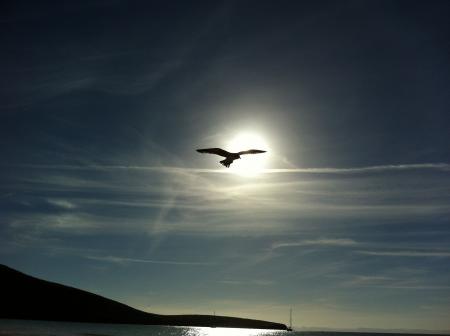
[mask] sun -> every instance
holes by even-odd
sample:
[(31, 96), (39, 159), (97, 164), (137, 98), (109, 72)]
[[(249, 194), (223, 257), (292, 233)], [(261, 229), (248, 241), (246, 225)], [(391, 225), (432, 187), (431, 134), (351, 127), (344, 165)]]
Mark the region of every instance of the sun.
[[(235, 160), (229, 168), (231, 172), (244, 176), (255, 176), (262, 173), (268, 161), (268, 153), (261, 154), (256, 154), (242, 155), (241, 159)], [(237, 152), (252, 149), (257, 149), (269, 151), (267, 143), (260, 135), (253, 133), (240, 133), (233, 138), (225, 149), (231, 152)]]

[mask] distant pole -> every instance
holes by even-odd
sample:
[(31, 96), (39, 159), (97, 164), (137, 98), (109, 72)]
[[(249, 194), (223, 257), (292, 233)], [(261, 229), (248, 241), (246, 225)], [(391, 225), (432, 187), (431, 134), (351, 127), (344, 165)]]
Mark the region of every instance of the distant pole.
[(289, 329), (293, 330), (292, 329), (292, 308), (290, 308), (290, 316), (289, 325)]

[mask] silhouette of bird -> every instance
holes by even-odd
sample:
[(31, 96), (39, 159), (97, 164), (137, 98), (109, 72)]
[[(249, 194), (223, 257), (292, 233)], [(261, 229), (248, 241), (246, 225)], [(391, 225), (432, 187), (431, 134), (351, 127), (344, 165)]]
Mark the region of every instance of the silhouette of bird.
[(240, 155), (249, 154), (256, 154), (263, 153), (267, 152), (263, 150), (252, 149), (235, 153), (229, 152), (220, 148), (207, 148), (203, 149), (197, 149), (197, 152), (202, 153), (214, 154), (225, 157), (225, 159), (219, 162), (228, 169), (235, 159), (241, 159)]

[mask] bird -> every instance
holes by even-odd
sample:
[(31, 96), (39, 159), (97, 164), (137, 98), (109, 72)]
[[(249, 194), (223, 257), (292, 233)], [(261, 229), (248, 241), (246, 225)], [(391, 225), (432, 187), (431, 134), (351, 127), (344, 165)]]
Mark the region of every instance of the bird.
[(197, 149), (197, 152), (202, 153), (214, 154), (225, 157), (225, 159), (219, 162), (228, 169), (235, 159), (241, 159), (240, 155), (249, 154), (256, 154), (263, 153), (267, 152), (263, 150), (252, 149), (244, 151), (236, 152), (238, 153), (229, 152), (220, 148), (206, 148), (202, 149)]

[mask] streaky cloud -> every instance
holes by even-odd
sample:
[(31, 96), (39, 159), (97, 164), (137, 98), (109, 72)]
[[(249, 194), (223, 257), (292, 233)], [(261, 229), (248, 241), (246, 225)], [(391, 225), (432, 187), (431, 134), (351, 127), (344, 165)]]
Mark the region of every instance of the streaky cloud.
[[(450, 164), (446, 163), (421, 163), (419, 164), (378, 165), (374, 166), (354, 167), (343, 168), (327, 167), (297, 168), (270, 168), (262, 170), (262, 173), (273, 174), (306, 173), (328, 174), (353, 173), (383, 172), (387, 171), (408, 170), (420, 170), (424, 169), (431, 170), (450, 171)], [(126, 165), (40, 165), (30, 164), (8, 165), (3, 164), (2, 166), (39, 169), (62, 170), (143, 170), (159, 172), (176, 173), (191, 173), (234, 174), (228, 170), (222, 169), (187, 168), (172, 166), (148, 166)]]
[(416, 285), (418, 286), (412, 285), (388, 285), (384, 286), (374, 286), (388, 289), (392, 289), (411, 290), (445, 290), (450, 289), (450, 286), (443, 286), (423, 285)]
[(387, 283), (391, 283), (397, 279), (395, 279), (391, 277), (383, 276), (375, 275), (377, 276), (367, 275), (358, 275), (353, 277), (350, 281), (344, 282), (345, 287), (346, 286), (377, 286), (384, 285)]
[(412, 251), (408, 250), (398, 251), (370, 251), (362, 250), (356, 252), (359, 254), (374, 256), (399, 257), (450, 257), (450, 252), (444, 251)]
[(130, 258), (111, 256), (106, 256), (102, 257), (98, 256), (88, 256), (85, 258), (92, 260), (103, 261), (120, 264), (137, 263), (161, 264), (168, 265), (192, 266), (212, 266), (216, 265), (215, 263), (205, 262), (196, 262), (178, 261), (156, 260)]
[(286, 242), (277, 242), (272, 245), (272, 249), (275, 249), (289, 247), (312, 246), (330, 246), (339, 247), (354, 246), (360, 244), (352, 239), (344, 238), (332, 239), (328, 239), (324, 238), (324, 239), (309, 240), (305, 240)]
[(360, 275), (355, 276), (349, 281), (343, 283), (341, 284), (345, 286), (356, 287), (367, 287), (387, 289), (414, 290), (445, 290), (450, 288), (450, 286), (446, 285), (434, 284), (424, 284), (423, 279), (413, 278), (403, 279), (386, 276)]
[(423, 163), (419, 164), (410, 164), (388, 165), (367, 166), (363, 167), (335, 168), (331, 167), (317, 168), (300, 168), (278, 169), (268, 169), (263, 172), (270, 173), (315, 173), (324, 174), (328, 173), (332, 174), (347, 173), (356, 173), (379, 172), (401, 170), (411, 170), (426, 169), (437, 170), (450, 171), (450, 164), (444, 163)]
[(253, 286), (270, 286), (274, 284), (274, 281), (260, 279), (250, 280), (229, 280), (226, 279), (218, 281), (221, 284), (235, 286), (244, 286), (248, 285)]

